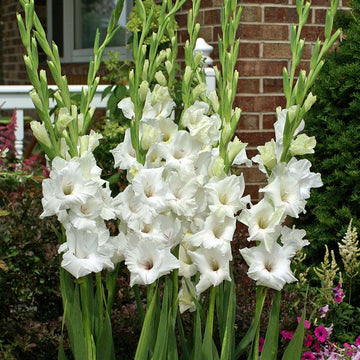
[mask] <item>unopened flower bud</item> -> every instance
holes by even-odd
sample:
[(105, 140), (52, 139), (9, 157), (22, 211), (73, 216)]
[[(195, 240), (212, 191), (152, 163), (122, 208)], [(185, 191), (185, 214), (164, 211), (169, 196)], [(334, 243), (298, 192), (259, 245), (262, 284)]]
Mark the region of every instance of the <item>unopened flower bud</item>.
[(158, 71), (157, 73), (156, 71), (155, 77), (156, 81), (162, 86), (166, 86), (167, 85), (167, 81), (162, 71)]
[(203, 59), (203, 55), (202, 51), (196, 51), (194, 55), (194, 62), (196, 65), (197, 67), (198, 63), (199, 65), (202, 59)]
[(185, 68), (184, 75), (184, 83), (187, 85), (189, 85), (191, 80), (192, 71), (190, 66), (186, 66)]
[(33, 102), (35, 107), (41, 109), (42, 109), (42, 104), (39, 96), (35, 90), (34, 89), (30, 91), (30, 96)]
[[(78, 131), (81, 132), (83, 128), (84, 122), (84, 114), (80, 113), (80, 115), (79, 113), (77, 117), (78, 125)], [(90, 115), (92, 118), (95, 109), (96, 108), (92, 107), (89, 110)]]
[(147, 81), (142, 81), (142, 82), (139, 87), (138, 93), (141, 101), (144, 102), (145, 102), (147, 95), (149, 92), (149, 85)]
[(223, 128), (221, 132), (221, 136), (223, 143), (227, 144), (231, 139), (233, 134), (232, 133), (231, 124), (229, 123), (225, 123)]
[(192, 92), (194, 101), (202, 94), (205, 94), (207, 89), (207, 87), (206, 83), (200, 83), (194, 88)]
[(224, 173), (224, 160), (223, 158), (219, 156), (215, 161), (212, 171), (213, 171), (213, 176), (221, 177)]
[(312, 106), (316, 101), (317, 98), (310, 92), (307, 97), (304, 103), (305, 110), (306, 112), (309, 111)]
[(294, 118), (295, 120), (296, 112), (296, 106), (293, 106), (289, 108), (288, 113), (289, 121), (292, 122), (293, 122)]
[(148, 61), (148, 59), (145, 59), (143, 67), (142, 76), (142, 78), (145, 82), (148, 78), (149, 59)]
[(165, 67), (168, 74), (170, 74), (173, 68), (173, 64), (169, 61), (167, 60), (165, 63)]
[(31, 121), (30, 125), (33, 133), (38, 142), (44, 145), (49, 148), (53, 147), (52, 146), (49, 136), (44, 124), (37, 121)]
[(208, 97), (211, 102), (213, 108), (215, 112), (217, 112), (219, 108), (219, 102), (218, 97), (215, 90), (212, 90), (208, 95)]
[(242, 150), (246, 147), (247, 143), (244, 143), (239, 140), (238, 137), (235, 137), (233, 141), (229, 143), (228, 149), (228, 153), (229, 163), (232, 164), (235, 158), (240, 152)]
[(65, 128), (70, 124), (73, 119), (73, 118), (68, 109), (69, 108), (61, 108), (59, 111), (58, 117), (56, 121), (56, 126), (60, 134), (61, 133), (62, 133)]
[(277, 162), (276, 155), (276, 144), (273, 138), (271, 141), (264, 144), (266, 145), (262, 146), (258, 146), (257, 148), (259, 152), (260, 156), (259, 158), (259, 162), (264, 165), (267, 169), (272, 170), (275, 166)]

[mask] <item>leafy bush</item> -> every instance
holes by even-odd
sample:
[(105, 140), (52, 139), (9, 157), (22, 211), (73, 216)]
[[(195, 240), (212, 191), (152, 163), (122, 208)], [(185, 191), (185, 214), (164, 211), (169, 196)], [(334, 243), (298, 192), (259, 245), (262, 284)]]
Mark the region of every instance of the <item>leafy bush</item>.
[(347, 225), (352, 217), (354, 221), (354, 225), (359, 228), (360, 211), (360, 160), (359, 156), (360, 148), (360, 123), (359, 119), (360, 107), (360, 84), (359, 80), (360, 66), (360, 0), (353, 0), (352, 4), (353, 10), (348, 14), (343, 14), (338, 20), (339, 24), (343, 27), (344, 37), (338, 48), (328, 55), (325, 64), (313, 90), (318, 100), (309, 113), (306, 120), (307, 134), (316, 136), (317, 142), (316, 152), (310, 159), (313, 164), (312, 171), (321, 173), (324, 185), (321, 189), (313, 189), (308, 205), (308, 213), (300, 219), (306, 229), (311, 245), (308, 250), (308, 262), (318, 263), (324, 252), (324, 245), (328, 244), (330, 249), (337, 251), (336, 240), (345, 233)]

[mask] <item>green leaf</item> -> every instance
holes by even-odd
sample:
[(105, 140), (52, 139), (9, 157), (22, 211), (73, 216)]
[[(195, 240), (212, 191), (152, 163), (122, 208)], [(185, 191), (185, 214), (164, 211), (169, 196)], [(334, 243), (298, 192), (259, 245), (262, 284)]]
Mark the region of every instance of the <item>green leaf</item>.
[(103, 326), (102, 325), (102, 330), (96, 344), (97, 355), (97, 359), (111, 360), (115, 360), (115, 353), (113, 341), (112, 332), (111, 321), (108, 312), (105, 312), (105, 318)]
[(303, 348), (304, 338), (304, 328), (306, 312), (306, 303), (301, 317), (301, 320), (297, 327), (293, 337), (285, 350), (282, 360), (300, 360), (301, 358)]
[[(230, 287), (230, 292), (227, 297), (229, 300), (227, 307), (226, 326), (221, 348), (221, 360), (231, 359), (234, 352), (234, 330), (235, 314), (236, 306), (235, 281), (229, 282)], [(225, 285), (226, 286), (228, 282), (226, 282)]]
[(148, 358), (149, 351), (154, 332), (154, 320), (156, 311), (156, 307), (158, 296), (158, 292), (159, 292), (158, 288), (157, 288), (146, 313), (141, 333), (136, 352), (135, 356), (135, 360), (143, 360)]
[(275, 291), (273, 302), (272, 306), (268, 325), (263, 348), (261, 355), (260, 360), (275, 360), (277, 356), (278, 343), (279, 327), (279, 318), (281, 299), (281, 291)]

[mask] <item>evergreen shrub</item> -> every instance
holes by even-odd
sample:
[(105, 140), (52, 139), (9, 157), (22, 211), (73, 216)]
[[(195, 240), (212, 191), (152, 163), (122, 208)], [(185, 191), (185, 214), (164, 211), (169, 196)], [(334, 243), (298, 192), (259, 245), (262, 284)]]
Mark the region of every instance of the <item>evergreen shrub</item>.
[(315, 135), (317, 140), (316, 153), (309, 158), (313, 164), (312, 171), (321, 173), (324, 186), (318, 189), (313, 189), (311, 197), (308, 203), (308, 213), (300, 219), (301, 223), (306, 225), (307, 236), (312, 245), (308, 250), (308, 262), (319, 263), (323, 256), (326, 244), (337, 252), (338, 248), (336, 243), (344, 234), (351, 218), (353, 218), (353, 223), (359, 230), (360, 226), (360, 80), (360, 0), (352, 0), (352, 11), (340, 14), (337, 25), (343, 28), (343, 37), (338, 47), (327, 56), (325, 64), (312, 91), (318, 97), (317, 101), (307, 116), (306, 125), (308, 136)]

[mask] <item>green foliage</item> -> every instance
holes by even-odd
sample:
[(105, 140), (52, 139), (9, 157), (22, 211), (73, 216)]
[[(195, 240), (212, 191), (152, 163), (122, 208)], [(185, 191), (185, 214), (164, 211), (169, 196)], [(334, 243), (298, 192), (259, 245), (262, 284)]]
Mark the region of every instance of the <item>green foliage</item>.
[(359, 156), (360, 146), (360, 123), (359, 119), (360, 107), (360, 84), (359, 80), (360, 66), (360, 0), (352, 0), (353, 11), (348, 15), (342, 14), (339, 21), (343, 28), (344, 38), (337, 48), (328, 55), (324, 66), (314, 87), (313, 91), (318, 100), (309, 113), (306, 120), (307, 134), (316, 136), (317, 144), (315, 155), (310, 157), (313, 164), (312, 171), (321, 173), (324, 186), (319, 189), (313, 189), (308, 204), (308, 213), (300, 221), (306, 229), (311, 246), (308, 250), (308, 261), (318, 264), (323, 254), (324, 245), (328, 244), (330, 249), (337, 250), (336, 242), (342, 237), (351, 218), (354, 218), (354, 225), (359, 228), (360, 211), (360, 185), (359, 181), (360, 171), (360, 160)]
[(13, 181), (0, 181), (0, 207), (4, 212), (4, 216), (0, 216), (0, 258), (5, 266), (0, 267), (0, 358), (11, 359), (43, 359), (56, 358), (61, 325), (62, 306), (58, 283), (58, 275), (57, 239), (53, 230), (55, 222), (50, 220), (45, 222), (38, 220), (42, 211), (41, 202), (41, 184), (23, 178), (21, 183)]

